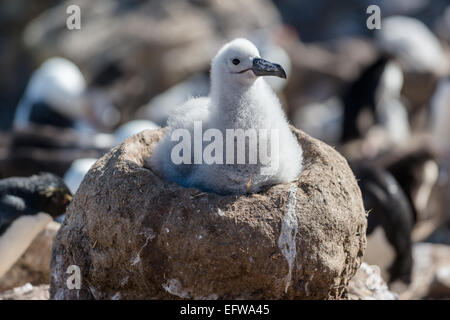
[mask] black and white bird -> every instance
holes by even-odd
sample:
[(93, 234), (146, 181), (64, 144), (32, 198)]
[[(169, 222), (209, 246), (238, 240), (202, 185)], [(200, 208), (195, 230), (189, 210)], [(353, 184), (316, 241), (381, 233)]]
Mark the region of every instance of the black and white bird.
[(413, 263), (412, 252), (412, 232), (414, 223), (413, 218), (413, 214), (410, 202), (401, 187), (393, 176), (386, 170), (372, 166), (359, 163), (350, 163), (356, 177), (362, 193), (365, 208), (368, 212), (368, 226), (367, 230), (368, 242), (365, 259), (369, 263), (379, 265), (383, 270), (387, 267), (389, 275), (389, 281), (401, 280), (406, 283), (411, 282), (411, 276)]
[(67, 59), (58, 57), (47, 59), (33, 74), (15, 112), (13, 127), (17, 129), (26, 128), (29, 124), (48, 125), (64, 128), (73, 128), (77, 129), (86, 126), (85, 120), (87, 112), (84, 99), (85, 99), (86, 83), (83, 75), (77, 66)]
[(0, 278), (6, 273), (29, 246), (33, 240), (45, 227), (51, 221), (65, 212), (67, 206), (70, 202), (72, 198), (71, 193), (61, 178), (49, 173), (43, 173), (29, 177), (13, 177), (0, 180)]
[[(235, 39), (224, 46), (212, 60), (211, 71), (211, 91), (209, 96), (190, 100), (174, 112), (168, 122), (168, 130), (149, 159), (150, 165), (166, 179), (187, 187), (192, 187), (221, 194), (240, 194), (248, 192), (257, 192), (265, 187), (294, 180), (302, 170), (302, 149), (291, 131), (278, 99), (270, 87), (261, 76), (277, 76), (286, 79), (286, 73), (281, 66), (262, 59), (256, 47), (247, 39)], [(179, 142), (172, 140), (172, 134), (182, 131), (195, 139), (187, 142), (192, 144), (200, 142), (203, 146), (199, 149), (202, 153), (212, 146), (201, 141), (195, 141), (196, 129), (200, 123), (204, 131), (225, 138), (225, 143), (221, 144), (214, 139), (216, 150), (211, 162), (195, 163), (198, 154), (194, 156), (195, 150), (186, 156), (191, 163), (174, 163), (172, 156), (174, 148)], [(227, 139), (227, 130), (250, 130), (256, 134), (257, 143), (250, 143), (250, 139), (244, 138), (244, 148), (239, 156), (236, 151), (235, 138)], [(278, 150), (271, 152), (269, 161), (264, 162), (253, 157), (254, 163), (250, 162), (249, 155), (257, 156), (265, 140), (267, 150), (278, 144)], [(272, 133), (279, 135), (273, 139)], [(242, 159), (236, 161), (237, 156)], [(234, 148), (233, 154), (230, 149)]]
[(349, 162), (354, 172), (362, 193), (365, 209), (369, 211), (368, 220), (368, 242), (366, 254), (366, 262), (379, 265), (382, 270), (386, 270), (389, 275), (390, 281), (401, 280), (406, 283), (410, 281), (413, 262), (411, 250), (412, 236), (413, 229), (416, 224), (432, 217), (433, 213), (428, 209), (431, 193), (438, 180), (439, 169), (433, 150), (419, 145), (416, 149), (410, 150), (404, 153), (388, 155), (374, 163), (369, 164), (368, 161)]
[[(390, 143), (400, 144), (406, 141), (410, 135), (410, 130), (408, 113), (401, 99), (401, 90), (403, 86), (403, 73), (401, 67), (391, 55), (382, 55), (372, 64), (365, 68), (358, 78), (348, 87), (342, 98), (344, 109), (343, 114), (342, 141), (345, 142), (365, 136), (371, 126), (375, 125), (380, 127), (385, 131)], [(369, 124), (369, 128), (361, 128), (359, 119), (365, 109), (372, 118), (373, 124)]]
[(394, 160), (390, 163), (385, 165), (385, 169), (393, 175), (405, 193), (410, 203), (412, 210), (414, 223), (425, 220), (432, 215), (427, 209), (432, 191), (438, 180), (439, 176), (439, 166), (436, 157), (435, 152), (429, 148), (421, 147), (406, 154)]

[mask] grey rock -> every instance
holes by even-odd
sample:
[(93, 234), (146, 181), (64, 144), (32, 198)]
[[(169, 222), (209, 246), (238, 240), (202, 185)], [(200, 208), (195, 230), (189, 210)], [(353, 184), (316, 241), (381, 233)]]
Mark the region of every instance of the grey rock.
[[(77, 192), (55, 241), (52, 254), (50, 292), (52, 299), (280, 299), (330, 299), (345, 298), (347, 284), (360, 266), (366, 245), (365, 231), (367, 222), (360, 191), (347, 161), (331, 147), (293, 128), (304, 153), (304, 169), (297, 181), (272, 187), (261, 193), (236, 196), (222, 196), (185, 188), (162, 180), (144, 163), (165, 131), (144, 131), (128, 139), (99, 160), (86, 175)], [(71, 265), (77, 265), (81, 272), (81, 289), (68, 289), (66, 269)]]
[(380, 269), (375, 265), (370, 265), (363, 261), (360, 268), (354, 277), (350, 280), (348, 288), (348, 298), (351, 300), (398, 300), (398, 295), (390, 291), (386, 283), (381, 275)]
[(399, 295), (400, 299), (437, 299), (450, 298), (448, 269), (450, 265), (450, 246), (441, 244), (423, 243), (416, 243), (413, 248), (414, 268), (413, 266), (412, 282), (406, 290), (401, 291)]
[(49, 284), (50, 264), (51, 252), (53, 241), (60, 226), (60, 224), (56, 222), (50, 222), (42, 232), (37, 235), (30, 246), (13, 266), (4, 276), (0, 278), (0, 292), (24, 285), (27, 283), (34, 285)]
[(36, 286), (31, 285), (29, 282), (24, 285), (4, 292), (0, 292), (0, 300), (49, 300), (49, 285), (45, 284)]

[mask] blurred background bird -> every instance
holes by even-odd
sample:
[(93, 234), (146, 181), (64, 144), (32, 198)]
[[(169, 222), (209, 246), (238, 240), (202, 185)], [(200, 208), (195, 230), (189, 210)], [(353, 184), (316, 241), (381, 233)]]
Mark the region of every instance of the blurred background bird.
[(72, 194), (61, 178), (49, 173), (42, 173), (28, 177), (13, 177), (0, 180), (0, 277), (2, 277), (25, 251), (39, 232), (43, 230), (48, 223), (65, 212), (66, 208), (72, 199)]
[(388, 171), (368, 165), (360, 163), (354, 163), (350, 165), (356, 176), (363, 196), (364, 206), (369, 209), (368, 214), (368, 225), (367, 229), (368, 241), (368, 249), (365, 255), (365, 259), (370, 263), (374, 263), (380, 267), (389, 281), (401, 280), (407, 283), (411, 282), (413, 262), (412, 253), (412, 244), (413, 216), (411, 205), (405, 193), (395, 179)]
[(33, 73), (26, 90), (20, 101), (15, 114), (13, 127), (18, 128), (23, 128), (28, 127), (30, 123), (41, 124), (45, 124), (60, 127), (82, 128), (83, 117), (87, 111), (84, 106), (83, 97), (85, 92), (86, 86), (85, 80), (81, 72), (76, 65), (64, 58), (55, 57), (48, 60)]

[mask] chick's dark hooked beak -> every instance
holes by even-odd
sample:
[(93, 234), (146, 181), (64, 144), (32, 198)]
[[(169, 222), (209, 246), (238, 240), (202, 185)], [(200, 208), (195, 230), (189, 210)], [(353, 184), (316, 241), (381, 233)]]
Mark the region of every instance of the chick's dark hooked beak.
[(253, 60), (253, 64), (252, 69), (251, 69), (256, 76), (275, 76), (286, 79), (287, 78), (286, 73), (282, 66), (268, 61), (260, 58), (254, 58)]

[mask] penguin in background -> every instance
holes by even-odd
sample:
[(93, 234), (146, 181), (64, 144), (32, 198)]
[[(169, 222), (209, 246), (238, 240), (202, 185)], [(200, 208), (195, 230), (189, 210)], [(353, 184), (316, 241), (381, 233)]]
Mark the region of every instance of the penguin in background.
[(410, 131), (408, 113), (401, 99), (401, 90), (403, 86), (403, 73), (400, 65), (391, 55), (383, 54), (373, 63), (364, 69), (356, 80), (350, 84), (342, 96), (343, 107), (343, 123), (341, 141), (344, 143), (359, 138), (364, 137), (371, 125), (365, 125), (365, 128), (361, 128), (360, 122), (360, 118), (364, 110), (367, 110), (372, 119), (374, 125), (378, 125), (384, 128), (391, 142), (397, 143), (401, 143), (409, 137)]
[(46, 61), (34, 72), (20, 101), (15, 113), (13, 125), (14, 129), (19, 129), (28, 127), (30, 123), (41, 125), (50, 125), (62, 128), (75, 128), (79, 126), (86, 113), (84, 102), (84, 96), (86, 88), (86, 83), (84, 77), (78, 67), (73, 63), (65, 58), (55, 57)]
[[(398, 280), (410, 284), (413, 264), (412, 249), (412, 232), (414, 224), (412, 208), (406, 194), (393, 176), (386, 170), (372, 166), (365, 165), (361, 163), (350, 163), (351, 167), (356, 177), (362, 193), (365, 208), (368, 213), (368, 225), (366, 233), (368, 240), (368, 244), (365, 259), (370, 263), (376, 264), (383, 268), (387, 266), (389, 275), (389, 282), (393, 282)], [(386, 238), (381, 241), (387, 240), (389, 247), (383, 247), (387, 243), (379, 243), (380, 236)]]
[(414, 224), (430, 217), (430, 212), (426, 211), (433, 187), (437, 184), (439, 177), (439, 166), (437, 162), (435, 153), (430, 149), (422, 147), (395, 160), (385, 166), (386, 170), (395, 177), (403, 191), (404, 191), (411, 206), (413, 219)]
[(437, 183), (439, 172), (439, 168), (433, 150), (420, 145), (414, 150), (398, 155), (388, 155), (386, 159), (380, 159), (374, 163), (368, 164), (361, 161), (349, 162), (357, 180), (362, 193), (365, 209), (369, 212), (367, 233), (368, 239), (368, 248), (366, 255), (367, 262), (378, 265), (383, 269), (388, 268), (390, 282), (400, 280), (405, 283), (410, 283), (413, 262), (412, 257), (412, 235), (416, 223), (430, 218), (434, 212), (430, 212), (428, 205), (432, 190)]
[(113, 71), (107, 70), (98, 75), (92, 82), (90, 90), (81, 71), (73, 62), (61, 57), (54, 57), (47, 60), (34, 72), (20, 101), (15, 113), (13, 124), (13, 129), (20, 129), (27, 128), (30, 124), (51, 126), (64, 129), (71, 128), (80, 132), (95, 133), (97, 129), (116, 125), (120, 119), (120, 113), (110, 102), (100, 89), (107, 82), (104, 78), (117, 75)]
[(48, 173), (43, 173), (29, 177), (13, 177), (0, 180), (0, 278), (7, 272), (27, 249), (34, 239), (46, 226), (50, 222), (55, 218), (63, 214), (72, 198), (72, 194), (62, 179), (55, 175)]

